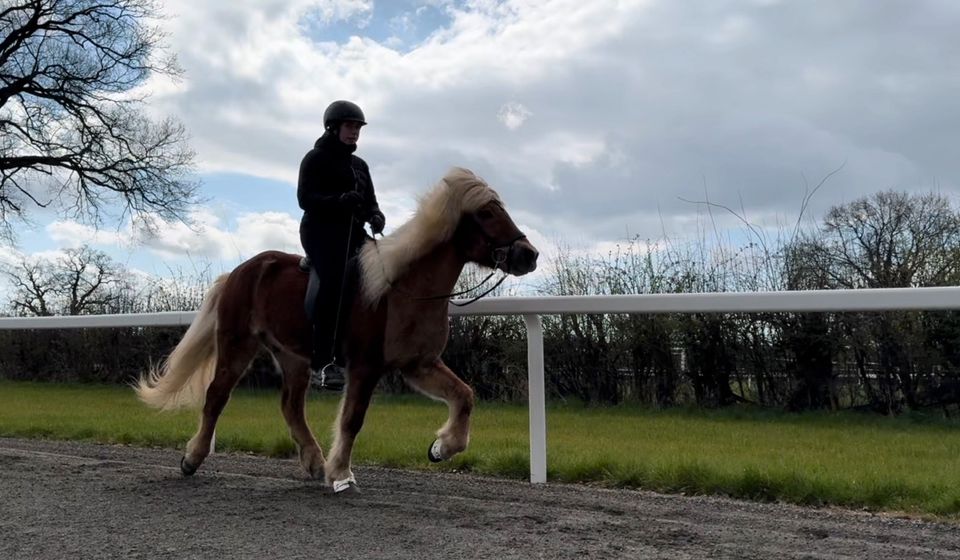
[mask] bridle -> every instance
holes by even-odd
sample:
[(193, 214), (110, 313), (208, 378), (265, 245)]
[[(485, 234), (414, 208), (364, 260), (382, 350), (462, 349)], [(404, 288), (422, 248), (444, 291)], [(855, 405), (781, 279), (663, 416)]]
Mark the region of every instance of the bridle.
[[(492, 278), (501, 265), (507, 262), (511, 250), (516, 242), (528, 238), (522, 231), (515, 237), (509, 241), (498, 245), (494, 245), (495, 241), (481, 228), (481, 232), (487, 243), (488, 247), (491, 251), (491, 257), (494, 263), (493, 271), (477, 284), (473, 287), (456, 293), (440, 296), (422, 297), (417, 299), (436, 299), (457, 297), (475, 291)], [(463, 307), (471, 304), (486, 296), (493, 291), (503, 283), (509, 275), (509, 271), (507, 269), (495, 284), (482, 293), (472, 298), (468, 301), (462, 303), (451, 301), (449, 303), (458, 307)]]
[[(498, 244), (486, 231), (480, 228), (481, 233), (487, 243), (494, 264), (493, 271), (473, 287), (453, 293), (427, 296), (418, 296), (408, 293), (397, 286), (388, 278), (387, 283), (392, 289), (404, 294), (414, 300), (421, 301), (447, 299), (468, 294), (479, 289), (493, 277), (501, 266), (507, 262), (511, 250), (516, 242), (528, 237), (520, 230), (517, 236), (506, 242)], [(462, 303), (453, 301), (448, 302), (456, 307), (463, 307), (474, 303), (489, 294), (502, 284), (509, 275), (509, 271), (504, 271), (502, 277), (482, 293), (473, 297), (468, 301)], [(375, 238), (373, 241), (379, 252), (379, 247)]]

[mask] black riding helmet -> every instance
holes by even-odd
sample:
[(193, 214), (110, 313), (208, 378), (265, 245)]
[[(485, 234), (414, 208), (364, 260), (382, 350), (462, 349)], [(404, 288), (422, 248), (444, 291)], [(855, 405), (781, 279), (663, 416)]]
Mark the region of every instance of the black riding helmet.
[(324, 125), (325, 129), (331, 130), (337, 127), (339, 122), (348, 121), (355, 121), (360, 123), (366, 125), (365, 117), (360, 107), (354, 103), (344, 100), (338, 100), (330, 104), (326, 109), (324, 113)]

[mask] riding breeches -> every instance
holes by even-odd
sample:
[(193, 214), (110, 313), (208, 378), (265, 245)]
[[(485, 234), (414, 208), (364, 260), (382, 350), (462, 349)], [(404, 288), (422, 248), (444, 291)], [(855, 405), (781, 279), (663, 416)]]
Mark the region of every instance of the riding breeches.
[(306, 214), (301, 222), (300, 235), (303, 247), (317, 273), (320, 282), (312, 314), (309, 318), (313, 323), (315, 353), (333, 347), (338, 318), (342, 319), (349, 311), (352, 299), (353, 287), (348, 280), (354, 275), (345, 275), (348, 262), (356, 255), (364, 240), (363, 229), (355, 228), (350, 236), (350, 223), (333, 223), (308, 218)]

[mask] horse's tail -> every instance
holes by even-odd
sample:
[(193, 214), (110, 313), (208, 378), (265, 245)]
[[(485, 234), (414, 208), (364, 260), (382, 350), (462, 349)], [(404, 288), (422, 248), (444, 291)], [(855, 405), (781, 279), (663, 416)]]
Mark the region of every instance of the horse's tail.
[(168, 357), (159, 367), (154, 366), (136, 382), (134, 389), (141, 401), (151, 407), (163, 410), (170, 410), (182, 407), (198, 407), (202, 405), (207, 387), (212, 381), (216, 370), (217, 358), (216, 332), (217, 328), (217, 308), (228, 273), (220, 276), (206, 293), (200, 310), (184, 336)]

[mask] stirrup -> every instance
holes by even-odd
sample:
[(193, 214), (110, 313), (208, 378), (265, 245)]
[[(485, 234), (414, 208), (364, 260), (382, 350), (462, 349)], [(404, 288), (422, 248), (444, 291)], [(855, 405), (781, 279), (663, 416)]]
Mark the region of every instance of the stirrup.
[(346, 383), (345, 375), (343, 373), (343, 368), (335, 363), (335, 361), (331, 361), (318, 371), (319, 382), (319, 388), (321, 389), (338, 391), (342, 390)]

